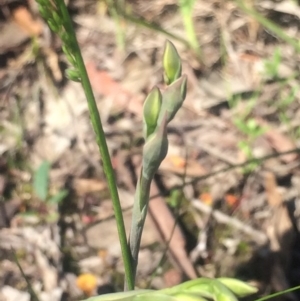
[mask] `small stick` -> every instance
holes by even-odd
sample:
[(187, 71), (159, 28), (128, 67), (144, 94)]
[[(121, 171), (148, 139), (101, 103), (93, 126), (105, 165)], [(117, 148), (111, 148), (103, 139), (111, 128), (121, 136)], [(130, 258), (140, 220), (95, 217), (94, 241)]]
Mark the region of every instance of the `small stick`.
[(217, 210), (214, 210), (210, 207), (206, 205), (198, 200), (194, 199), (196, 200), (192, 200), (192, 205), (197, 209), (202, 212), (206, 214), (210, 214), (215, 218), (217, 222), (224, 224), (227, 224), (237, 229), (254, 238), (256, 242), (257, 242), (262, 245), (266, 243), (267, 243), (268, 239), (266, 234), (262, 232), (252, 228), (251, 226), (245, 224), (239, 220), (233, 217), (231, 217)]

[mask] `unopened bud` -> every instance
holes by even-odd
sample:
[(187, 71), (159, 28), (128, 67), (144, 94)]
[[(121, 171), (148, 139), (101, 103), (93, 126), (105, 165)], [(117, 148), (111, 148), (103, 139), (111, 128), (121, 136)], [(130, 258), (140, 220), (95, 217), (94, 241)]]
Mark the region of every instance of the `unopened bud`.
[(238, 300), (234, 294), (223, 284), (216, 279), (215, 278), (212, 282), (213, 293), (214, 295), (214, 300), (219, 301), (238, 301)]
[(239, 297), (244, 297), (255, 293), (259, 290), (257, 288), (246, 283), (237, 279), (231, 278), (218, 278), (217, 280), (227, 287), (228, 288), (235, 294)]
[(167, 127), (166, 115), (162, 122), (158, 127), (154, 133), (148, 137), (144, 146), (143, 151), (143, 176), (148, 179), (152, 179), (154, 175), (158, 170), (159, 166), (166, 156), (168, 149), (168, 143), (166, 125)]
[(167, 40), (165, 44), (165, 47), (163, 57), (164, 77), (165, 83), (169, 85), (179, 78), (181, 75), (181, 68), (182, 70), (181, 64), (181, 60), (175, 47), (171, 42)]
[(164, 115), (167, 114), (167, 122), (169, 123), (174, 117), (182, 105), (186, 96), (187, 83), (187, 79), (186, 75), (184, 75), (181, 77), (169, 86), (167, 88), (164, 92), (163, 95), (162, 104), (157, 124), (159, 125), (160, 124), (162, 120)]
[(156, 87), (154, 87), (148, 95), (144, 103), (143, 110), (143, 126), (144, 138), (147, 139), (155, 130), (157, 126), (157, 122), (159, 115), (161, 107), (162, 101), (162, 96), (160, 90)]

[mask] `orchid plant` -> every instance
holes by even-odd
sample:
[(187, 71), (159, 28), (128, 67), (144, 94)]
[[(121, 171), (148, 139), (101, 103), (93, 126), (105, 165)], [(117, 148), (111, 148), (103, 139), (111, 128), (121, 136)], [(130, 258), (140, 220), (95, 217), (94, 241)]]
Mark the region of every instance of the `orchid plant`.
[(96, 135), (96, 139), (99, 149), (114, 208), (125, 271), (125, 292), (92, 297), (86, 300), (93, 301), (107, 301), (111, 300), (130, 301), (148, 300), (167, 301), (201, 301), (205, 300), (226, 301), (236, 301), (238, 297), (243, 297), (255, 293), (257, 289), (239, 280), (228, 278), (211, 279), (207, 278), (194, 279), (173, 287), (156, 291), (152, 290), (135, 290), (135, 281), (140, 243), (149, 203), (150, 186), (154, 176), (168, 151), (167, 125), (173, 119), (185, 100), (187, 87), (187, 76), (182, 74), (181, 60), (175, 47), (170, 41), (166, 42), (163, 58), (164, 78), (166, 89), (162, 92), (158, 87), (154, 87), (146, 98), (143, 108), (143, 133), (145, 142), (142, 154), (142, 167), (138, 180), (135, 194), (130, 235), (127, 239), (120, 202), (113, 169), (100, 116), (93, 93), (69, 13), (63, 0), (36, 0), (42, 17), (46, 20), (51, 30), (61, 38), (63, 44), (62, 48), (71, 67), (65, 72), (68, 78), (81, 84), (86, 96), (91, 122)]

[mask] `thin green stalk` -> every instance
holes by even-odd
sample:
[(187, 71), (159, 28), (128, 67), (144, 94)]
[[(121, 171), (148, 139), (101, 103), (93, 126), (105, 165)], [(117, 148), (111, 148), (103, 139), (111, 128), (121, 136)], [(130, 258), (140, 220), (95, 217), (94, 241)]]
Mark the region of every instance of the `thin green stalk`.
[[(122, 21), (118, 14), (116, 6), (117, 5), (116, 1), (110, 0), (106, 0), (107, 5), (110, 13), (116, 25), (116, 40), (118, 48), (123, 51), (125, 50), (125, 33), (123, 28), (122, 27), (121, 21)], [(125, 3), (122, 3), (122, 5), (125, 5)], [(116, 0), (118, 1), (120, 0)]]
[(11, 251), (13, 255), (15, 261), (19, 269), (21, 274), (25, 281), (27, 286), (27, 289), (31, 296), (31, 299), (34, 301), (40, 301), (31, 284), (28, 278), (24, 272), (24, 271), (19, 261), (15, 251), (12, 247), (11, 250)]
[(179, 5), (184, 24), (185, 30), (189, 43), (190, 47), (194, 50), (198, 57), (201, 58), (201, 50), (197, 37), (194, 26), (192, 17), (193, 7), (195, 3), (195, 0), (179, 0)]
[(77, 66), (80, 73), (82, 85), (87, 99), (90, 116), (93, 128), (96, 134), (96, 139), (103, 162), (103, 167), (107, 180), (112, 199), (117, 226), (124, 264), (125, 270), (125, 276), (128, 289), (133, 291), (134, 287), (134, 279), (130, 255), (122, 212), (114, 172), (111, 161), (101, 120), (96, 103), (90, 82), (87, 73), (81, 53), (76, 37), (72, 22), (66, 7), (64, 1), (57, 1), (57, 4), (63, 15), (63, 17), (66, 22), (66, 28), (74, 46), (74, 54)]
[[(132, 218), (130, 235), (129, 239), (129, 243), (131, 254), (131, 259), (134, 278), (135, 277), (138, 261), (138, 256), (143, 229), (148, 209), (150, 192), (151, 183), (162, 161), (166, 156), (168, 148), (167, 129), (167, 115), (165, 112), (163, 119), (154, 132), (147, 137), (143, 150), (143, 154), (142, 167), (136, 188)], [(154, 98), (150, 97), (150, 100), (155, 106), (151, 108), (155, 110), (155, 120), (158, 120), (161, 106), (159, 104), (158, 111), (156, 106), (157, 102), (153, 102)], [(144, 111), (144, 117), (150, 117), (148, 110)], [(145, 119), (148, 127), (150, 119)], [(159, 97), (160, 94), (154, 94)], [(149, 100), (147, 97), (146, 104)]]
[(254, 10), (250, 8), (245, 5), (245, 1), (237, 0), (235, 0), (236, 4), (247, 14), (251, 16), (266, 28), (272, 32), (276, 35), (281, 39), (292, 46), (299, 54), (300, 50), (300, 46), (299, 41), (294, 38), (291, 37), (284, 32), (280, 27), (270, 20), (266, 18)]
[(168, 37), (178, 41), (185, 45), (186, 47), (190, 48), (191, 46), (189, 42), (185, 39), (162, 28), (159, 24), (152, 22), (150, 22), (146, 20), (141, 17), (136, 17), (129, 14), (117, 7), (118, 13), (121, 16), (125, 19), (133, 23), (146, 28), (156, 31), (165, 35)]
[(263, 301), (267, 300), (272, 299), (279, 296), (290, 293), (291, 292), (295, 291), (300, 289), (300, 286), (298, 286), (282, 291), (272, 294), (269, 295), (255, 300), (256, 301)]
[(142, 175), (142, 170), (141, 175), (138, 181), (134, 201), (131, 228), (129, 240), (130, 249), (132, 258), (133, 274), (135, 278), (138, 261), (138, 255), (140, 247), (141, 239), (144, 225), (148, 209), (149, 200), (150, 194), (151, 179), (145, 179)]

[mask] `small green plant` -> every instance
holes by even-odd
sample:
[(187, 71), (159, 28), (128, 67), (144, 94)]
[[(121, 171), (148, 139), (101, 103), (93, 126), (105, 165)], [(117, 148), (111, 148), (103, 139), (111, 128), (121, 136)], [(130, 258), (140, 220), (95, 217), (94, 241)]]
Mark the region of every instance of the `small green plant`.
[[(239, 141), (238, 146), (243, 152), (246, 156), (247, 160), (252, 159), (254, 158), (252, 148), (252, 143), (253, 143), (255, 139), (264, 134), (266, 129), (258, 124), (254, 118), (249, 118), (248, 120), (236, 119), (235, 118), (234, 123), (239, 130), (245, 135), (246, 139), (242, 140)], [(248, 173), (252, 171), (256, 168), (258, 164), (254, 162), (253, 163), (246, 166), (243, 170), (244, 173)]]
[(121, 9), (117, 6), (118, 7), (114, 7), (117, 9), (117, 13), (125, 19), (132, 23), (137, 25), (162, 34), (174, 40), (176, 40), (184, 45), (189, 48), (191, 47), (189, 41), (186, 40), (186, 39), (163, 28), (158, 24), (154, 22), (149, 21), (141, 17), (137, 17)]
[(52, 196), (49, 192), (49, 177), (50, 169), (51, 167), (49, 162), (47, 161), (43, 161), (40, 165), (39, 167), (34, 174), (33, 181), (33, 188), (36, 195), (40, 200), (51, 204), (57, 204), (59, 203), (67, 196), (68, 192), (67, 190), (63, 189), (53, 195)]
[(181, 13), (188, 41), (191, 47), (199, 57), (200, 59), (201, 54), (201, 50), (197, 37), (194, 25), (192, 16), (193, 12), (193, 9), (196, 2), (196, 0), (179, 0), (179, 6)]
[(110, 14), (111, 16), (114, 21), (116, 28), (116, 42), (119, 49), (119, 50), (124, 51), (125, 49), (125, 30), (123, 27), (122, 21), (123, 21), (121, 17), (118, 13), (118, 11), (117, 7), (121, 7), (121, 6), (125, 8), (125, 1), (123, 1), (117, 0), (119, 1), (111, 0), (105, 0), (107, 6)]
[[(250, 116), (254, 107), (256, 106), (258, 95), (257, 91), (248, 101), (247, 99), (247, 104), (245, 108), (241, 112), (235, 113), (233, 118), (233, 122), (237, 129), (246, 137), (238, 142), (238, 146), (246, 156), (247, 159), (249, 160), (254, 158), (252, 149), (252, 145), (255, 140), (256, 139), (265, 133), (266, 129), (260, 125), (258, 123), (254, 118)], [(228, 100), (230, 109), (234, 109), (238, 106), (241, 101), (241, 96), (233, 96)], [(254, 162), (243, 168), (243, 172), (246, 173), (253, 171), (257, 167), (257, 163)]]
[(272, 57), (269, 59), (264, 61), (264, 71), (267, 77), (272, 79), (276, 79), (279, 77), (278, 74), (279, 69), (282, 59), (281, 51), (280, 48), (277, 47), (274, 52)]
[(250, 7), (249, 3), (247, 1), (239, 0), (235, 0), (235, 2), (240, 9), (248, 15), (252, 17), (264, 27), (271, 32), (277, 37), (288, 44), (294, 48), (297, 53), (299, 53), (300, 51), (300, 44), (298, 40), (297, 39), (290, 36), (279, 26), (274, 22), (266, 18), (255, 10)]
[(277, 47), (272, 57), (264, 61), (264, 75), (266, 75), (268, 79), (277, 80), (280, 87), (280, 92), (279, 99), (274, 104), (278, 112), (278, 118), (281, 123), (286, 125), (291, 136), (297, 139), (299, 133), (299, 129), (293, 130), (291, 126), (291, 117), (288, 112), (291, 104), (296, 100), (297, 94), (299, 90), (299, 86), (294, 84), (294, 80), (298, 75), (297, 73), (293, 74), (285, 79), (280, 78), (279, 73), (279, 68), (282, 61), (281, 49)]
[(143, 228), (146, 217), (150, 195), (150, 190), (151, 182), (161, 163), (167, 153), (168, 148), (167, 125), (175, 116), (182, 105), (186, 95), (186, 91), (187, 79), (185, 75), (181, 76), (181, 63), (180, 58), (174, 46), (171, 42), (167, 41), (165, 48), (163, 60), (165, 82), (169, 85), (163, 93), (156, 87), (152, 89), (145, 101), (143, 111), (143, 130), (145, 142), (143, 153), (142, 168), (136, 189), (129, 242), (132, 259), (133, 274), (135, 278), (138, 259), (138, 255)]
[[(110, 294), (91, 298), (90, 301), (112, 300), (133, 301), (143, 300), (172, 301), (182, 300), (191, 301), (199, 301), (211, 299), (218, 301), (237, 301), (236, 296), (240, 297), (255, 293), (257, 289), (237, 279), (222, 278), (216, 279), (201, 278), (189, 281), (171, 288), (155, 291), (151, 290), (133, 291), (135, 287), (135, 280), (141, 237), (149, 203), (150, 187), (152, 180), (167, 152), (168, 148), (167, 125), (175, 116), (182, 105), (186, 95), (187, 77), (181, 74), (181, 61), (176, 49), (171, 42), (166, 41), (163, 59), (164, 77), (167, 88), (162, 92), (155, 86), (146, 98), (143, 109), (143, 133), (145, 142), (142, 154), (142, 168), (138, 179), (134, 201), (131, 230), (128, 242), (126, 235), (123, 218), (114, 174), (100, 117), (73, 28), (71, 19), (64, 1), (58, 0), (37, 0), (41, 14), (47, 21), (50, 27), (61, 39), (63, 43), (63, 50), (72, 68), (67, 71), (67, 75), (70, 79), (81, 83), (86, 95), (91, 121), (94, 129), (111, 195), (118, 229), (125, 271), (126, 288), (131, 291), (127, 292)], [(48, 182), (49, 166), (45, 163), (40, 169), (38, 174), (44, 175), (44, 179), (39, 185), (39, 194), (46, 199), (45, 188)], [(40, 181), (37, 176), (36, 181)]]
[(277, 102), (278, 113), (279, 119), (281, 123), (286, 125), (290, 131), (291, 132), (291, 136), (293, 136), (297, 139), (297, 133), (292, 131), (291, 128), (291, 118), (288, 113), (288, 110), (290, 106), (296, 99), (297, 94), (299, 90), (299, 86), (293, 86), (289, 87), (289, 84), (286, 84), (287, 88), (290, 88), (290, 90), (287, 94), (288, 95), (283, 95), (286, 93), (280, 93), (280, 98), (278, 104)]
[(38, 199), (46, 205), (48, 210), (47, 209), (47, 214), (46, 219), (51, 219), (55, 218), (55, 213), (53, 217), (53, 215), (51, 211), (51, 206), (59, 204), (68, 194), (68, 191), (64, 189), (59, 190), (57, 193), (52, 194), (49, 190), (49, 175), (51, 166), (49, 162), (47, 161), (43, 161), (35, 172), (33, 176), (33, 190)]

